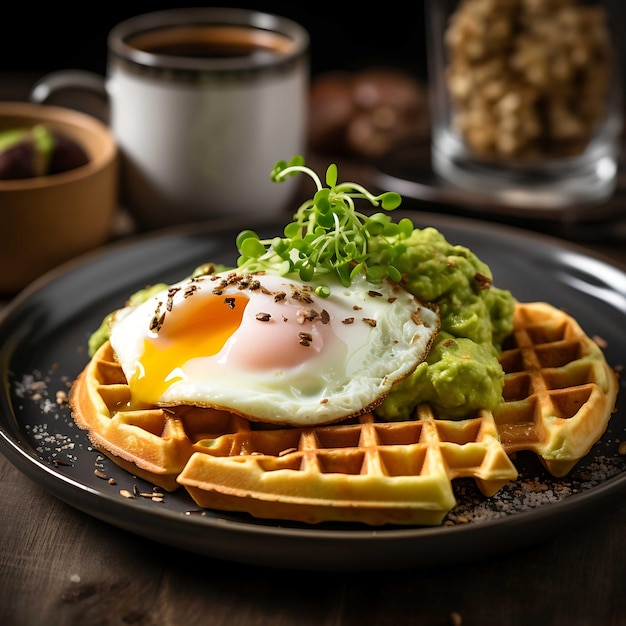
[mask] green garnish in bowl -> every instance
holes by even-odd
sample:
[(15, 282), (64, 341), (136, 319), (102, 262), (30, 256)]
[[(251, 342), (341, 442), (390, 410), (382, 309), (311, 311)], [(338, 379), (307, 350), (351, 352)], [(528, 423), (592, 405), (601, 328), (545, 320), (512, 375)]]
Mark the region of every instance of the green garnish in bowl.
[[(401, 281), (401, 273), (394, 262), (407, 248), (402, 242), (410, 236), (414, 229), (411, 219), (405, 218), (396, 223), (387, 214), (379, 212), (369, 216), (356, 211), (355, 199), (365, 199), (387, 211), (395, 210), (401, 203), (401, 196), (393, 191), (375, 195), (356, 183), (337, 183), (337, 166), (331, 163), (326, 172), (326, 188), (316, 173), (304, 164), (304, 158), (296, 155), (288, 162), (278, 160), (269, 177), (277, 183), (298, 173), (308, 174), (316, 184), (317, 190), (313, 198), (304, 202), (295, 213), (293, 221), (284, 227), (284, 236), (261, 240), (253, 230), (244, 230), (237, 237), (236, 244), (240, 254), (237, 264), (239, 268), (251, 271), (271, 270), (284, 275), (294, 273), (303, 281), (322, 280), (330, 275), (337, 278), (347, 287), (358, 273), (364, 272), (369, 282), (378, 283), (387, 277), (395, 281)], [(315, 289), (319, 296), (329, 295), (329, 288), (321, 285)]]

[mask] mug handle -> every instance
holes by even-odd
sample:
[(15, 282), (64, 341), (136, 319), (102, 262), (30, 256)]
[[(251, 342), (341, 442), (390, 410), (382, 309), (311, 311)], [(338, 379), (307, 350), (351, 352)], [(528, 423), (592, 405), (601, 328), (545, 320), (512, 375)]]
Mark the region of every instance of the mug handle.
[(105, 123), (109, 123), (109, 100), (104, 77), (97, 73), (83, 70), (60, 70), (45, 75), (36, 81), (31, 89), (29, 97), (30, 101), (39, 104), (54, 104), (76, 109), (96, 117)]

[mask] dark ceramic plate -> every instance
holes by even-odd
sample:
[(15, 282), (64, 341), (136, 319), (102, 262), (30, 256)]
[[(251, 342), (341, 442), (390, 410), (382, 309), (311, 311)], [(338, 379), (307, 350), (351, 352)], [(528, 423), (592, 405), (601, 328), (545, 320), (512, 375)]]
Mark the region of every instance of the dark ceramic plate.
[[(26, 475), (65, 502), (97, 518), (137, 534), (188, 551), (237, 562), (310, 570), (371, 570), (447, 564), (492, 556), (549, 537), (565, 526), (598, 514), (600, 509), (626, 493), (626, 460), (616, 452), (626, 426), (626, 393), (620, 392), (618, 408), (604, 437), (564, 480), (552, 480), (532, 455), (515, 458), (521, 478), (489, 500), (479, 495), (472, 482), (454, 481), (459, 503), (441, 526), (424, 528), (382, 527), (327, 523), (317, 526), (254, 519), (245, 515), (199, 510), (185, 493), (166, 494), (162, 503), (148, 497), (153, 488), (113, 465), (90, 447), (84, 432), (76, 428), (65, 406), (57, 404), (56, 397), (87, 363), (86, 340), (107, 312), (122, 305), (130, 293), (155, 281), (173, 282), (189, 274), (198, 265), (207, 261), (233, 263), (237, 254), (234, 242), (240, 227), (232, 223), (200, 225), (146, 235), (108, 247), (62, 267), (33, 284), (8, 306), (0, 323), (0, 451)], [(468, 246), (493, 268), (496, 285), (512, 290), (520, 301), (546, 300), (573, 313), (590, 336), (601, 336), (606, 342), (606, 357), (613, 366), (621, 364), (626, 353), (626, 272), (584, 250), (549, 238), (508, 227), (410, 212), (417, 226), (434, 225), (452, 242)], [(263, 237), (281, 233), (283, 223), (272, 220), (255, 226)], [(121, 496), (121, 489), (137, 493), (133, 499)]]

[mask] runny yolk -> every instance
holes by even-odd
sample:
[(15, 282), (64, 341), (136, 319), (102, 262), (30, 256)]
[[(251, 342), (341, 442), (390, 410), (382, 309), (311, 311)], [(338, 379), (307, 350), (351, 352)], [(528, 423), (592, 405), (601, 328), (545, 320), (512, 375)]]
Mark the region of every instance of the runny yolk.
[(133, 404), (154, 404), (174, 380), (182, 379), (179, 369), (181, 365), (196, 357), (215, 355), (220, 351), (228, 339), (240, 326), (245, 309), (250, 299), (244, 294), (215, 295), (211, 293), (201, 297), (192, 295), (174, 306), (172, 311), (166, 313), (163, 324), (155, 337), (144, 340), (144, 351), (130, 380)]

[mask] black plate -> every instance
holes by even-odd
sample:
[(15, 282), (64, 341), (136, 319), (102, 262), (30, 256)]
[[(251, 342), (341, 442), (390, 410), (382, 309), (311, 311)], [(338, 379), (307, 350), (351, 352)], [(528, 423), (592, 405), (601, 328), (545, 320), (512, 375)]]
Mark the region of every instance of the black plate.
[[(454, 481), (459, 503), (442, 526), (427, 528), (368, 527), (355, 524), (324, 524), (317, 526), (254, 519), (246, 515), (199, 511), (185, 493), (166, 494), (163, 503), (149, 498), (152, 487), (121, 470), (90, 448), (85, 433), (76, 428), (66, 407), (56, 403), (56, 397), (87, 363), (86, 340), (107, 312), (122, 305), (130, 293), (155, 281), (176, 282), (206, 260), (232, 264), (236, 257), (235, 238), (241, 226), (224, 222), (216, 225), (198, 225), (135, 237), (70, 263), (37, 281), (9, 304), (0, 323), (0, 449), (19, 470), (65, 502), (97, 518), (137, 534), (191, 552), (244, 563), (313, 570), (367, 570), (439, 565), (487, 557), (547, 538), (566, 525), (586, 518), (626, 492), (626, 460), (616, 452), (626, 426), (626, 397), (622, 390), (610, 427), (592, 451), (564, 480), (551, 480), (533, 455), (519, 455), (516, 459), (521, 478), (489, 500), (479, 495), (471, 481)], [(605, 352), (609, 362), (617, 367), (626, 355), (626, 271), (580, 248), (553, 239), (498, 225), (426, 214), (397, 212), (393, 217), (410, 216), (417, 226), (434, 225), (452, 242), (468, 246), (492, 267), (497, 285), (511, 290), (520, 301), (546, 300), (572, 313), (590, 336), (601, 336), (607, 343)], [(253, 225), (262, 237), (281, 234), (283, 223), (274, 220)], [(133, 499), (121, 496), (121, 489), (137, 493)]]

